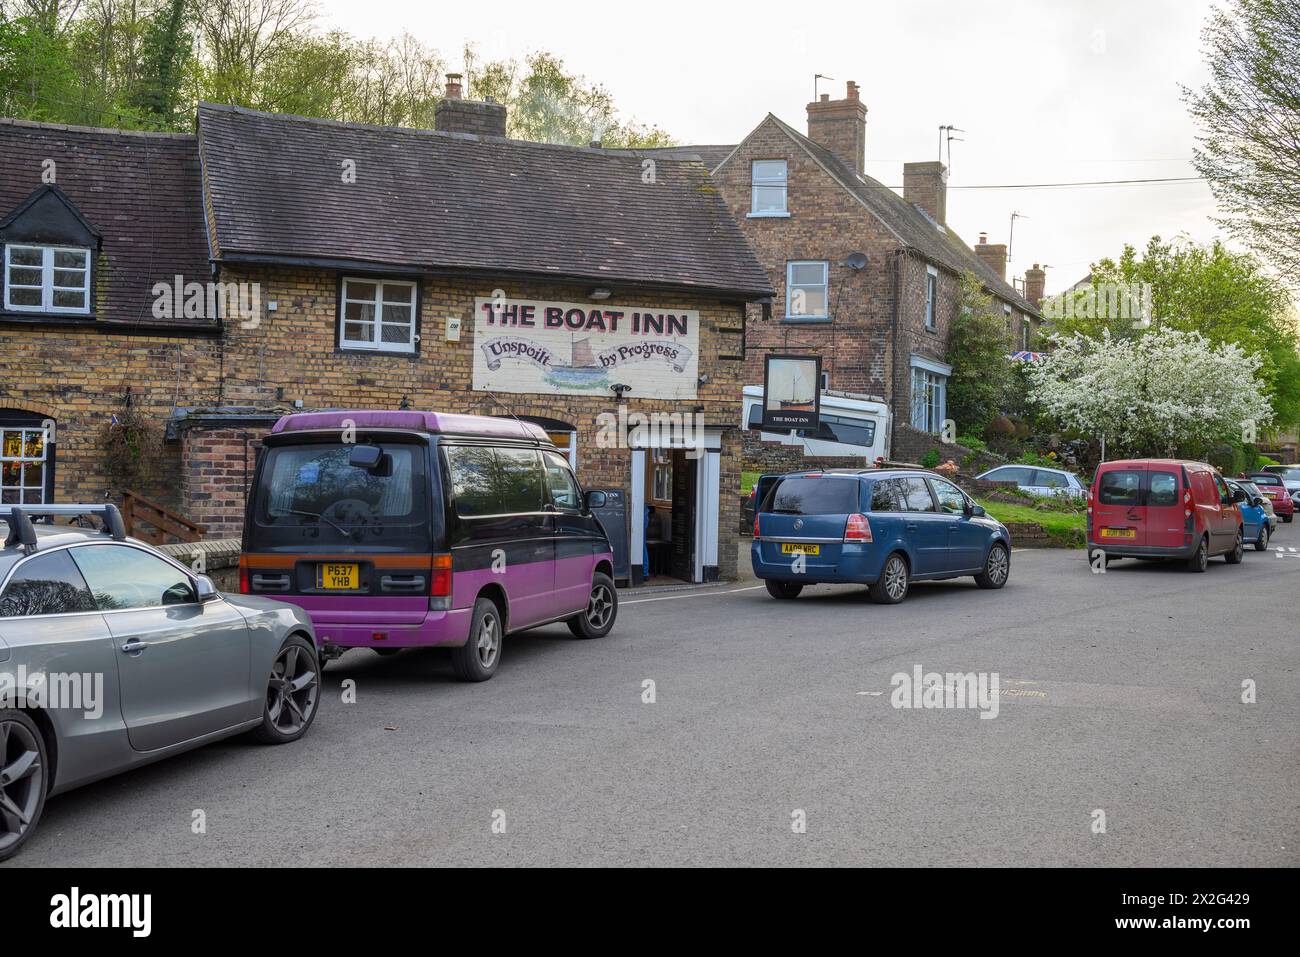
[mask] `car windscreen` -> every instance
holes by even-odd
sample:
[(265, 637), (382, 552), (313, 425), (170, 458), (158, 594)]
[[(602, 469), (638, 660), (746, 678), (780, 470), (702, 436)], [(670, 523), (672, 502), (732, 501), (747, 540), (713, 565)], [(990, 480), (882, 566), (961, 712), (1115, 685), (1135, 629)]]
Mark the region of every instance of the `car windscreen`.
[(1262, 486), (1272, 486), (1276, 487), (1284, 484), (1280, 476), (1272, 473), (1265, 473), (1250, 476), (1250, 480), (1256, 484)]
[(858, 512), (859, 481), (851, 478), (807, 477), (794, 477), (780, 480), (768, 494), (761, 511), (808, 515), (845, 514)]
[(356, 445), (340, 443), (278, 445), (267, 449), (254, 496), (253, 516), (257, 534), (263, 543), (311, 540), (320, 544), (367, 543), (428, 550), (431, 523), (425, 446), (413, 443), (378, 443), (383, 452), (378, 467), (369, 469), (349, 463)]

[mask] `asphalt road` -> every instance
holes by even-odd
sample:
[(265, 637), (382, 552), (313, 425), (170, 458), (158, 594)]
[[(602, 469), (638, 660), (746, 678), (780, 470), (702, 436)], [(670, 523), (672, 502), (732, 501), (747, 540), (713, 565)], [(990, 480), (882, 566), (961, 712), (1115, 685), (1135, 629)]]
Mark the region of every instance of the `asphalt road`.
[[(444, 654), (412, 651), (385, 659), (358, 650), (329, 665), (323, 709), (307, 739), (282, 749), (230, 741), (52, 799), (40, 831), (12, 865), (884, 865), (1300, 865), (1300, 523), (1278, 528), (1280, 556), (1249, 551), (1242, 567), (1214, 560), (1206, 575), (1131, 560), (1092, 574), (1081, 551), (1016, 551), (1009, 585), (1000, 592), (981, 591), (970, 581), (918, 585), (900, 607), (869, 605), (860, 590), (819, 585), (792, 602), (775, 602), (754, 582), (649, 596), (625, 594), (616, 630), (604, 640), (582, 643), (559, 626), (509, 638), (498, 676), (481, 686), (457, 683)], [(1003, 689), (996, 719), (981, 719), (975, 710), (908, 710), (891, 707), (891, 676), (917, 665), (926, 671), (997, 672)], [(356, 682), (356, 704), (340, 703), (343, 680)], [(1241, 703), (1244, 679), (1256, 681), (1257, 703)], [(191, 833), (195, 810), (206, 815), (207, 834)], [(641, 700), (646, 679), (655, 682), (655, 703)], [(1093, 833), (1098, 810), (1105, 812), (1106, 833)], [(798, 810), (807, 820), (804, 834), (791, 827)]]

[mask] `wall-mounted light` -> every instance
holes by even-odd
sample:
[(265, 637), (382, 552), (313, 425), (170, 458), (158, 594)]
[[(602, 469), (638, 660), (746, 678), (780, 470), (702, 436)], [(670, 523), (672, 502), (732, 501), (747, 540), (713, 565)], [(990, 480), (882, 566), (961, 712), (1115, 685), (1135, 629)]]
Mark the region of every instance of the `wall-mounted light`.
[(611, 294), (611, 290), (604, 287), (596, 287), (589, 291), (589, 298), (593, 300), (604, 300), (610, 298)]
[(610, 390), (614, 392), (620, 401), (621, 401), (626, 393), (631, 391), (632, 387), (628, 385), (620, 383), (616, 383), (609, 386)]
[(409, 410), (411, 407), (411, 403), (408, 395), (403, 395), (399, 403), (399, 410)]
[(699, 375), (698, 382), (699, 385), (707, 385), (711, 380), (711, 376), (707, 373)]

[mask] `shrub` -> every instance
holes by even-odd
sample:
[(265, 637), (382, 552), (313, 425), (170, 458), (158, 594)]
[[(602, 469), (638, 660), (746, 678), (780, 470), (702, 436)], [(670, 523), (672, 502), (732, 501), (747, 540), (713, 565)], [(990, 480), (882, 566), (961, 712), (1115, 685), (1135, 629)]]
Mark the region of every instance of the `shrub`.
[(933, 469), (940, 463), (940, 455), (937, 450), (931, 449), (924, 454), (920, 463), (924, 468)]

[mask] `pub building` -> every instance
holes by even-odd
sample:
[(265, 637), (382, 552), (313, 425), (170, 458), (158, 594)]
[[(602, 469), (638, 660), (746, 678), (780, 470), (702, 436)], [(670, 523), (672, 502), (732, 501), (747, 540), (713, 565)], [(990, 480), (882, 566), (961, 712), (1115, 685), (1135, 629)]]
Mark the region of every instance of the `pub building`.
[[(766, 276), (699, 161), (639, 152), (549, 145), (507, 139), (504, 106), (463, 99), (452, 75), (432, 131), (346, 124), (202, 103), (193, 135), (131, 133), (0, 120), (0, 242), (5, 248), (4, 296), (0, 319), (0, 440), (4, 445), (3, 502), (92, 502), (132, 495), (204, 527), (204, 539), (239, 538), (248, 483), (261, 439), (282, 413), (316, 409), (409, 408), (519, 417), (543, 425), (588, 488), (622, 491), (609, 515), (621, 575), (699, 582), (736, 576), (746, 308), (773, 296)], [(130, 429), (129, 448), (148, 452), (124, 459), (122, 435)]]

